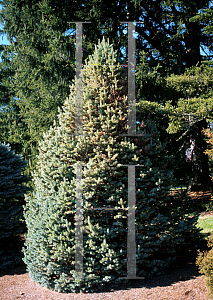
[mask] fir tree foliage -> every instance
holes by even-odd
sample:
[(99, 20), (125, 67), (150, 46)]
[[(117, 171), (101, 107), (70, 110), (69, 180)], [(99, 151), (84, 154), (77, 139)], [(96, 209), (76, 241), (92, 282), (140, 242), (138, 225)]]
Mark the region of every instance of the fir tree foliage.
[(13, 152), (8, 144), (4, 144), (0, 143), (0, 268), (6, 268), (11, 267), (15, 265), (21, 261), (21, 247), (18, 236), (19, 235), (24, 232), (23, 215), (23, 210), (22, 206), (24, 202), (24, 195), (29, 189), (25, 185), (29, 180), (26, 176), (22, 175), (22, 173), (27, 164), (21, 156), (17, 155)]
[[(83, 69), (83, 136), (75, 136), (75, 81), (70, 87), (71, 94), (66, 100), (63, 107), (59, 109), (58, 122), (45, 133), (39, 147), (38, 163), (33, 176), (34, 184), (36, 188), (32, 195), (26, 196), (25, 217), (28, 230), (24, 250), (24, 261), (32, 279), (43, 286), (61, 292), (87, 292), (98, 291), (105, 285), (110, 283), (115, 286), (121, 284), (119, 277), (127, 277), (127, 245), (128, 179), (128, 169), (124, 165), (143, 165), (136, 167), (136, 212), (137, 276), (149, 277), (160, 273), (174, 261), (173, 253), (179, 248), (190, 244), (199, 236), (194, 224), (196, 220), (185, 217), (186, 210), (181, 206), (178, 198), (171, 197), (168, 192), (172, 182), (172, 174), (165, 169), (166, 158), (163, 153), (163, 146), (159, 141), (159, 135), (152, 121), (148, 120), (142, 122), (142, 127), (136, 129), (141, 137), (125, 137), (120, 134), (127, 134), (127, 96), (125, 76), (125, 70), (119, 64), (116, 53), (111, 45), (103, 39), (95, 49), (94, 54), (89, 57)], [(83, 280), (75, 280), (75, 224), (76, 192), (76, 167), (79, 163), (82, 167), (83, 211)], [(103, 210), (108, 207), (118, 210)]]
[[(91, 1), (57, 1), (43, 0), (39, 1), (17, 0), (1, 0), (2, 8), (0, 12), (0, 18), (4, 27), (3, 32), (9, 37), (11, 45), (4, 48), (0, 70), (1, 85), (0, 90), (2, 103), (8, 103), (14, 94), (19, 100), (20, 117), (25, 124), (21, 130), (23, 137), (16, 145), (16, 132), (10, 131), (9, 139), (3, 139), (8, 129), (4, 118), (3, 134), (0, 139), (7, 142), (11, 140), (18, 148), (22, 140), (22, 148), (20, 152), (29, 163), (26, 171), (27, 175), (33, 170), (36, 162), (35, 158), (37, 153), (38, 141), (53, 122), (58, 106), (62, 105), (64, 100), (69, 93), (69, 85), (75, 74), (74, 65), (75, 58), (74, 51), (75, 38), (71, 35), (75, 25), (67, 22), (86, 21), (91, 21), (91, 24), (83, 24), (84, 39), (83, 37), (84, 60), (94, 49), (94, 44), (104, 33), (117, 49), (126, 48), (128, 44), (128, 39), (125, 30), (127, 24), (120, 22), (126, 20), (142, 20), (143, 24), (137, 24), (136, 49), (136, 57), (138, 65), (141, 50), (147, 51), (148, 61), (153, 66), (160, 65), (165, 72), (179, 74), (183, 72), (185, 68), (194, 65), (201, 60), (200, 47), (205, 47), (211, 39), (210, 35), (201, 31), (203, 27), (197, 20), (190, 22), (190, 18), (209, 5), (209, 1), (205, 0), (194, 3), (190, 1), (131, 1), (127, 4), (124, 0), (105, 2), (95, 0)], [(163, 87), (158, 83), (154, 90), (150, 89), (149, 93), (152, 99), (159, 99), (159, 94), (164, 95)]]
[(167, 85), (171, 87), (178, 95), (178, 99), (173, 99), (167, 102), (165, 106), (169, 113), (170, 123), (168, 128), (168, 132), (173, 133), (185, 129), (189, 131), (191, 128), (195, 127), (198, 122), (204, 119), (211, 121), (213, 116), (212, 115), (213, 91), (213, 79), (212, 81), (213, 70), (211, 62), (204, 62), (199, 66), (191, 67), (184, 72), (184, 74), (178, 75), (172, 75), (167, 78)]
[(207, 189), (212, 186), (212, 182), (209, 177), (210, 173), (208, 162), (208, 158), (204, 155), (204, 151), (207, 149), (207, 145), (201, 130), (207, 128), (208, 122), (212, 121), (212, 106), (213, 102), (212, 91), (212, 79), (213, 69), (210, 62), (204, 62), (198, 66), (192, 67), (188, 69), (182, 75), (173, 75), (167, 78), (167, 83), (178, 96), (165, 103), (165, 111), (167, 111), (169, 118), (169, 125), (167, 129), (168, 132), (173, 134), (179, 132), (178, 140), (182, 140), (182, 148), (186, 151), (187, 147), (191, 149), (191, 157), (188, 162), (188, 166), (191, 170), (191, 188), (198, 188)]
[[(7, 113), (8, 107), (5, 107), (1, 116), (1, 121), (3, 125), (1, 129), (0, 139), (15, 146), (15, 150), (22, 154), (25, 160), (29, 162), (26, 169), (25, 174), (30, 175), (30, 171), (35, 167), (38, 142), (42, 137), (42, 133), (47, 130), (52, 124), (57, 113), (57, 109), (62, 103), (69, 93), (69, 81), (74, 78), (75, 71), (74, 68), (74, 39), (68, 38), (65, 34), (67, 24), (63, 22), (64, 13), (65, 7), (61, 11), (57, 6), (57, 2), (53, 3), (50, 1), (6, 1), (2, 1), (2, 9), (0, 13), (1, 20), (4, 25), (4, 33), (6, 33), (11, 45), (5, 46), (1, 56), (2, 60), (0, 67), (1, 76), (4, 76), (2, 83), (2, 103), (11, 102), (9, 107), (15, 110), (17, 115), (16, 117), (20, 126), (18, 136), (16, 127), (11, 128), (10, 123), (7, 119)], [(11, 101), (12, 96), (15, 96), (16, 102)], [(7, 94), (10, 90), (10, 99)]]
[(29, 181), (29, 180), (26, 176), (22, 174), (23, 169), (27, 166), (27, 162), (23, 160), (21, 155), (16, 155), (13, 150), (12, 152), (9, 144), (4, 144), (0, 143), (1, 156), (0, 157), (1, 166), (0, 181), (0, 198), (3, 200), (16, 198), (21, 196), (25, 194), (28, 189), (24, 184), (25, 183)]

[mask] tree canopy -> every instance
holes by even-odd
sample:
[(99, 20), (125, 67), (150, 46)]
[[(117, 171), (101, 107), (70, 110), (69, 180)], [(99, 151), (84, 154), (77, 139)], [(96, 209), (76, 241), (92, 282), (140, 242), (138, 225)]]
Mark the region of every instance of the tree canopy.
[[(142, 22), (136, 25), (136, 54), (137, 70), (136, 74), (137, 100), (149, 101), (150, 112), (154, 104), (163, 106), (167, 101), (172, 100), (173, 109), (185, 99), (177, 85), (182, 79), (173, 76), (187, 76), (187, 69), (199, 65), (207, 59), (200, 49), (211, 51), (211, 16), (210, 1), (205, 0), (194, 2), (190, 0), (124, 1), (110, 1), (109, 3), (96, 1), (53, 1), (1, 0), (2, 10), (0, 14), (0, 19), (4, 26), (3, 30), (11, 42), (11, 46), (5, 46), (2, 52), (2, 61), (0, 65), (0, 76), (1, 82), (0, 86), (1, 104), (8, 104), (1, 113), (1, 130), (0, 138), (9, 143), (18, 153), (22, 153), (29, 162), (26, 172), (30, 173), (35, 166), (38, 149), (38, 142), (42, 135), (53, 123), (57, 115), (58, 107), (62, 106), (69, 93), (69, 85), (75, 74), (75, 21), (88, 21), (92, 23), (83, 25), (83, 62), (93, 52), (95, 43), (104, 36), (113, 44), (123, 62), (127, 62), (127, 50), (128, 40), (126, 30), (127, 24), (121, 22), (134, 21)], [(177, 148), (181, 148), (182, 164), (184, 164), (184, 153), (186, 149), (175, 142), (186, 130), (181, 127), (173, 134), (166, 132), (167, 127), (175, 127), (169, 112), (170, 111), (158, 112), (157, 123), (163, 140), (167, 141), (170, 154), (178, 155)], [(12, 114), (13, 124), (20, 124), (18, 129), (8, 121), (8, 114)], [(208, 126), (197, 122), (197, 132), (201, 132), (203, 126)], [(206, 157), (203, 162), (197, 162), (202, 170), (202, 164), (208, 165)], [(152, 116), (156, 119), (156, 113), (152, 112)], [(171, 83), (172, 77), (175, 81)]]

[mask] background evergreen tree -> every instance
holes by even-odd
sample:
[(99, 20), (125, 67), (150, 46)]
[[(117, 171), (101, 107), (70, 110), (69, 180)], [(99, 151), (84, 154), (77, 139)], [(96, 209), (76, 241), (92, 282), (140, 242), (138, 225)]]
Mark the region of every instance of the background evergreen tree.
[[(207, 189), (213, 186), (209, 176), (211, 165), (204, 153), (207, 146), (205, 139), (202, 133), (202, 129), (208, 127), (212, 121), (212, 67), (211, 62), (203, 62), (196, 66), (186, 69), (184, 73), (180, 75), (174, 75), (162, 74), (160, 66), (151, 69), (148, 62), (141, 59), (137, 72), (138, 98), (138, 105), (141, 116), (152, 115), (160, 132), (160, 140), (168, 143), (166, 148), (168, 155), (172, 155), (176, 158), (170, 166), (175, 172), (175, 178), (184, 179), (185, 185), (189, 185), (191, 189)], [(151, 97), (151, 92), (157, 90), (158, 88), (160, 92), (158, 96), (156, 91)], [(190, 150), (192, 155), (185, 155)]]
[[(158, 71), (163, 79), (167, 74), (182, 74), (186, 67), (194, 66), (205, 59), (201, 54), (200, 49), (210, 45), (212, 41), (211, 34), (203, 29), (208, 21), (200, 22), (198, 18), (190, 19), (202, 10), (209, 7), (210, 1), (204, 0), (194, 3), (190, 0), (154, 1), (146, 0), (140, 1), (136, 0), (127, 2), (123, 0), (108, 3), (97, 1), (72, 1), (44, 0), (40, 1), (16, 0), (1, 0), (2, 8), (0, 13), (1, 21), (4, 25), (4, 32), (11, 42), (11, 46), (5, 48), (2, 54), (2, 62), (0, 66), (0, 80), (2, 79), (0, 90), (2, 97), (0, 101), (6, 103), (11, 100), (11, 96), (16, 96), (16, 104), (19, 108), (17, 120), (21, 118), (21, 125), (22, 139), (17, 140), (16, 131), (10, 130), (9, 136), (5, 134), (8, 130), (5, 114), (1, 116), (5, 125), (2, 132), (2, 137), (0, 132), (0, 140), (7, 142), (12, 141), (11, 145), (12, 149), (18, 150), (29, 163), (25, 173), (29, 174), (35, 168), (38, 143), (44, 131), (52, 125), (57, 111), (57, 107), (62, 105), (64, 100), (69, 93), (69, 85), (75, 74), (75, 56), (74, 41), (75, 25), (67, 22), (75, 22), (80, 20), (93, 22), (83, 26), (83, 45), (84, 53), (83, 62), (93, 52), (96, 41), (103, 35), (108, 38), (116, 50), (124, 49), (123, 64), (127, 59), (126, 51), (128, 38), (125, 30), (127, 25), (120, 22), (126, 20), (132, 21), (134, 20), (144, 22), (136, 25), (136, 62), (139, 63), (142, 49), (147, 52), (147, 60), (151, 69), (159, 65), (161, 67)], [(172, 93), (157, 82), (151, 96), (153, 101), (160, 101), (164, 95), (166, 100)], [(180, 145), (173, 141), (177, 136), (167, 135), (165, 131), (161, 130), (161, 137), (166, 139), (173, 154)], [(207, 167), (207, 161), (197, 160), (200, 169)], [(164, 127), (165, 117), (163, 123), (160, 127)], [(180, 155), (176, 154), (179, 161)], [(203, 11), (204, 20), (206, 15)], [(186, 168), (183, 163), (182, 169)]]
[[(20, 109), (18, 105), (14, 99), (13, 99), (9, 102), (10, 103), (1, 109), (0, 114), (0, 130), (1, 134), (0, 135), (2, 140), (8, 142), (13, 150), (17, 153), (22, 153), (22, 156), (30, 158), (29, 152), (28, 152), (30, 145), (31, 147), (31, 151), (34, 145), (34, 144), (29, 141), (27, 143), (27, 139), (29, 139), (28, 135), (29, 135), (27, 128), (27, 124), (25, 123), (23, 118), (20, 113)], [(29, 163), (27, 164), (31, 164), (32, 157), (31, 160), (27, 162)], [(25, 141), (25, 143), (22, 142)]]
[(186, 155), (182, 146), (182, 140), (179, 139), (180, 135), (178, 131), (172, 133), (167, 131), (170, 121), (168, 110), (164, 110), (165, 103), (172, 98), (174, 100), (178, 101), (178, 92), (168, 84), (169, 72), (159, 64), (156, 66), (152, 66), (146, 52), (142, 52), (140, 56), (140, 61), (136, 67), (136, 78), (137, 104), (139, 113), (138, 116), (140, 119), (144, 119), (150, 116), (156, 125), (160, 135), (160, 141), (165, 144), (165, 153), (169, 156), (173, 156), (174, 159), (169, 161), (169, 168), (174, 171), (175, 178), (179, 180), (178, 185), (183, 184), (188, 185), (187, 176), (193, 175), (189, 172), (187, 174), (186, 170), (190, 171), (190, 169), (186, 162)]
[(14, 77), (15, 71), (13, 68), (13, 63), (12, 65), (11, 61), (13, 57), (12, 49), (11, 45), (1, 45), (0, 48), (1, 54), (0, 73), (0, 106), (9, 104), (9, 103), (14, 95), (14, 91), (12, 91), (11, 86), (11, 79)]
[[(203, 62), (200, 66), (188, 68), (182, 75), (172, 75), (167, 78), (167, 85), (176, 92), (177, 97), (167, 101), (165, 106), (169, 116), (169, 124), (167, 131), (171, 133), (179, 133), (179, 140), (182, 140), (182, 150), (184, 153), (187, 149), (191, 149), (191, 152), (187, 160), (187, 168), (191, 170), (190, 174), (191, 181), (190, 185), (192, 189), (207, 189), (213, 186), (212, 182), (210, 179), (210, 165), (207, 156), (203, 153), (207, 148), (207, 144), (204, 136), (202, 130), (207, 128), (212, 120), (212, 108), (213, 100), (212, 77), (213, 69), (210, 62)], [(199, 164), (201, 160), (203, 164)]]
[(24, 175), (22, 175), (24, 169), (27, 163), (23, 160), (21, 156), (16, 155), (11, 149), (9, 145), (4, 144), (0, 143), (0, 267), (1, 269), (5, 268), (12, 267), (21, 261), (21, 251), (20, 234), (25, 232), (25, 226), (23, 220), (23, 211), (22, 206), (24, 203), (24, 194), (30, 189), (25, 186), (29, 179)]
[[(59, 111), (58, 120), (43, 137), (40, 143), (38, 161), (33, 177), (34, 183), (36, 188), (32, 195), (26, 196), (25, 217), (28, 231), (24, 249), (24, 261), (32, 279), (41, 285), (60, 292), (77, 292), (84, 291), (89, 292), (101, 289), (103, 285), (110, 283), (117, 286), (122, 281), (118, 278), (127, 276), (127, 210), (91, 210), (96, 208), (113, 207), (128, 209), (128, 177), (127, 168), (121, 165), (140, 165), (144, 167), (136, 167), (136, 202), (137, 276), (149, 277), (163, 272), (175, 258), (173, 253), (181, 249), (190, 247), (199, 237), (198, 231), (195, 226), (195, 219), (184, 216), (188, 210), (178, 198), (172, 197), (169, 193), (173, 175), (165, 169), (168, 157), (164, 157), (164, 152), (156, 128), (151, 120), (144, 121), (142, 127), (137, 129), (141, 137), (125, 137), (120, 135), (127, 132), (127, 105), (125, 71), (120, 65), (116, 52), (109, 43), (104, 40), (95, 49), (94, 54), (90, 56), (83, 70), (83, 136), (75, 136), (75, 81), (70, 88), (71, 94)], [(75, 230), (76, 172), (75, 168), (78, 164), (82, 164), (84, 218), (83, 227), (83, 255), (84, 261), (83, 270), (84, 278), (79, 281), (72, 280), (75, 276)]]
[[(29, 175), (35, 166), (38, 143), (42, 136), (42, 133), (52, 125), (57, 112), (58, 106), (63, 105), (61, 101), (67, 97), (69, 93), (69, 81), (74, 78), (75, 71), (74, 68), (75, 55), (74, 44), (74, 37), (64, 36), (68, 23), (63, 24), (64, 9), (58, 11), (55, 7), (54, 3), (51, 4), (47, 1), (31, 1), (30, 3), (13, 1), (2, 1), (3, 8), (1, 12), (1, 18), (4, 14), (6, 21), (4, 29), (12, 45), (3, 48), (2, 56), (3, 60), (1, 64), (2, 70), (2, 77), (7, 70), (7, 72), (2, 83), (2, 93), (7, 87), (15, 98), (16, 101), (11, 101), (10, 106), (17, 115), (16, 119), (20, 125), (18, 137), (16, 128), (7, 125), (7, 107), (2, 108), (4, 112), (1, 117), (3, 124), (1, 140), (11, 143), (12, 149), (18, 150), (29, 163), (25, 172)], [(8, 71), (8, 56), (10, 60), (10, 67)]]

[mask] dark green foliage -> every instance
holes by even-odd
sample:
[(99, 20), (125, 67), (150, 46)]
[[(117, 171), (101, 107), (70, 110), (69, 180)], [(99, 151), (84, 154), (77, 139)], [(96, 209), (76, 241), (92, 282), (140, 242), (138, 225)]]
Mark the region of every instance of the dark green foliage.
[(30, 180), (25, 176), (21, 174), (24, 168), (26, 167), (27, 163), (23, 161), (21, 156), (16, 155), (11, 149), (9, 145), (6, 145), (1, 143), (0, 146), (0, 172), (1, 170), (0, 177), (0, 198), (3, 200), (15, 198), (19, 197), (24, 195), (28, 189), (27, 187), (22, 184), (25, 183)]
[(191, 185), (194, 189), (198, 187), (198, 183), (201, 189), (207, 189), (213, 186), (210, 176), (208, 160), (208, 157), (204, 155), (204, 152), (207, 148), (207, 146), (202, 130), (207, 128), (208, 123), (206, 122), (212, 121), (212, 106), (213, 102), (212, 93), (212, 79), (213, 69), (210, 63), (205, 62), (198, 66), (187, 69), (182, 75), (173, 75), (167, 78), (168, 85), (179, 95), (177, 99), (170, 99), (165, 106), (169, 116), (169, 125), (167, 129), (168, 133), (178, 133), (182, 146), (182, 151), (184, 151), (191, 146), (192, 152), (192, 156), (187, 162), (188, 167), (191, 171)]
[(15, 73), (13, 66), (11, 63), (11, 61), (14, 55), (11, 52), (12, 48), (11, 45), (1, 45), (0, 48), (1, 54), (0, 73), (0, 105), (7, 105), (10, 101), (12, 97), (14, 94), (11, 89), (11, 80)]
[[(69, 82), (73, 78), (75, 73), (74, 66), (75, 61), (74, 38), (67, 37), (65, 34), (68, 24), (63, 22), (64, 8), (61, 12), (56, 8), (54, 4), (47, 1), (28, 1), (20, 3), (19, 1), (3, 1), (3, 9), (0, 14), (5, 23), (4, 29), (12, 45), (5, 47), (2, 55), (1, 72), (2, 76), (7, 72), (3, 79), (2, 86), (2, 94), (7, 87), (16, 98), (16, 104), (12, 100), (9, 109), (7, 106), (4, 110), (13, 109), (17, 115), (13, 114), (19, 127), (10, 126), (11, 121), (8, 122), (7, 116), (4, 112), (1, 117), (4, 126), (0, 137), (4, 142), (9, 142), (17, 148), (20, 147), (19, 151), (29, 163), (26, 169), (28, 176), (35, 166), (38, 142), (42, 137), (42, 133), (52, 125), (57, 112), (58, 106), (62, 105), (62, 101), (69, 95)], [(10, 57), (10, 64), (8, 68), (8, 61)], [(60, 18), (57, 16), (61, 13)]]
[[(211, 54), (212, 54), (213, 47), (212, 46), (212, 37), (213, 29), (212, 22), (213, 14), (212, 7), (207, 8), (207, 7), (200, 10), (199, 10), (198, 14), (190, 19), (191, 22), (195, 21), (200, 23), (200, 24), (203, 28), (203, 32), (207, 35), (206, 44), (207, 47)], [(207, 51), (205, 51), (205, 54), (207, 54)]]
[[(195, 226), (196, 219), (185, 217), (187, 210), (179, 198), (175, 198), (169, 195), (169, 189), (172, 183), (172, 173), (166, 170), (168, 158), (164, 156), (164, 149), (159, 140), (159, 136), (154, 123), (150, 120), (144, 120), (143, 125), (136, 130), (143, 135), (139, 137), (125, 137), (119, 135), (127, 132), (127, 100), (123, 69), (118, 64), (117, 56), (110, 45), (103, 40), (96, 48), (94, 54), (89, 59), (83, 69), (83, 136), (75, 136), (75, 81), (71, 87), (71, 94), (59, 111), (58, 122), (44, 135), (39, 147), (39, 154), (36, 170), (33, 174), (34, 184), (36, 188), (32, 195), (26, 196), (25, 217), (28, 230), (24, 250), (24, 259), (31, 278), (41, 285), (60, 292), (78, 292), (83, 291), (90, 292), (99, 290), (106, 284), (118, 285), (122, 283), (119, 277), (127, 277), (127, 210), (117, 210), (113, 211), (101, 210), (93, 211), (86, 208), (98, 208), (107, 207), (128, 208), (128, 177), (127, 168), (120, 165), (143, 165), (136, 167), (136, 210), (137, 276), (150, 277), (157, 274), (162, 274), (175, 258), (174, 254), (176, 250), (185, 249), (195, 242), (199, 236), (198, 231)], [(78, 282), (72, 279), (75, 274), (75, 229), (76, 171), (74, 167), (78, 164), (82, 164), (84, 221), (83, 226), (83, 253), (84, 261), (83, 270), (84, 278)], [(103, 67), (103, 63), (109, 66)]]
[(4, 268), (11, 267), (15, 265), (21, 261), (21, 253), (20, 234), (24, 232), (25, 228), (23, 220), (23, 211), (22, 206), (24, 203), (24, 195), (29, 189), (25, 185), (29, 180), (26, 176), (22, 175), (22, 172), (26, 166), (26, 162), (21, 158), (23, 157), (17, 155), (11, 150), (10, 146), (0, 143), (0, 268)]
[[(15, 100), (11, 100), (9, 104), (2, 109), (0, 113), (0, 136), (1, 140), (6, 141), (10, 144), (12, 148), (16, 153), (20, 153), (25, 158), (27, 158), (28, 162), (27, 166), (25, 169), (24, 174), (28, 176), (30, 175), (30, 171), (36, 163), (36, 155), (37, 151), (36, 146), (36, 141), (38, 137), (34, 131), (30, 128), (28, 126), (26, 121), (21, 113), (19, 106)], [(32, 182), (29, 182), (28, 185), (32, 185)]]
[[(213, 69), (210, 62), (204, 62), (198, 66), (187, 68), (183, 74), (167, 76), (161, 73), (162, 68), (158, 67), (152, 68), (147, 61), (142, 55), (137, 74), (138, 100), (138, 105), (140, 113), (140, 118), (149, 115), (154, 119), (160, 133), (160, 140), (167, 143), (166, 149), (167, 153), (175, 158), (170, 166), (174, 171), (175, 178), (184, 179), (186, 185), (190, 184), (191, 188), (196, 189), (208, 189), (213, 186), (209, 176), (210, 174), (208, 159), (203, 153), (207, 146), (204, 137), (202, 133), (202, 129), (207, 127), (212, 120), (212, 75)], [(186, 156), (186, 150), (191, 148), (193, 154), (190, 158)], [(159, 89), (159, 95), (155, 92)]]
[[(121, 22), (127, 20), (140, 20), (144, 24), (137, 24), (136, 29), (138, 33), (136, 37), (136, 57), (138, 65), (141, 50), (146, 51), (149, 63), (152, 67), (161, 66), (160, 74), (181, 74), (185, 68), (194, 65), (201, 60), (200, 47), (209, 43), (209, 36), (202, 31), (203, 25), (197, 20), (191, 22), (190, 18), (196, 15), (199, 10), (208, 7), (209, 1), (205, 0), (192, 3), (192, 1), (152, 1), (148, 0), (127, 2), (123, 0), (106, 2), (100, 1), (74, 1), (43, 0), (39, 1), (17, 0), (1, 0), (2, 8), (0, 12), (0, 18), (4, 26), (4, 32), (9, 38), (11, 45), (4, 48), (1, 58), (0, 71), (0, 103), (8, 103), (15, 94), (19, 111), (19, 117), (25, 125), (21, 127), (22, 143), (17, 142), (16, 131), (12, 130), (6, 135), (9, 127), (5, 126), (0, 140), (7, 142), (12, 141), (11, 145), (20, 146), (20, 152), (29, 163), (25, 173), (29, 175), (31, 170), (35, 167), (38, 150), (38, 141), (42, 138), (42, 134), (52, 125), (57, 111), (57, 107), (62, 105), (64, 100), (69, 95), (69, 85), (75, 74), (75, 24), (69, 23), (81, 20), (93, 22), (83, 25), (83, 62), (93, 52), (95, 43), (103, 35), (109, 38), (114, 47), (120, 51), (121, 47), (126, 48), (128, 39), (125, 30), (127, 25)], [(154, 79), (147, 94), (155, 101), (163, 98), (165, 94), (164, 86), (158, 81), (152, 90)], [(2, 116), (4, 124), (6, 124), (6, 119)], [(174, 144), (172, 151), (177, 148)]]
[(0, 229), (0, 269), (5, 269), (13, 267), (20, 263), (23, 256), (21, 252), (22, 245), (21, 238), (20, 234), (23, 234), (26, 230), (23, 221), (23, 210), (21, 205), (15, 204), (12, 200), (2, 201), (0, 198), (0, 222), (1, 220)]
[(185, 152), (187, 147), (181, 148), (182, 144), (182, 140), (179, 140), (180, 133), (169, 134), (167, 131), (169, 124), (169, 111), (164, 109), (165, 102), (171, 99), (178, 99), (179, 95), (177, 91), (168, 84), (168, 72), (159, 64), (153, 67), (151, 63), (147, 58), (147, 54), (141, 51), (140, 56), (140, 61), (137, 65), (136, 80), (137, 100), (138, 114), (138, 119), (141, 120), (145, 118), (150, 117), (154, 120), (160, 135), (160, 140), (165, 144), (164, 153), (174, 158), (170, 160), (169, 168), (174, 171), (175, 178), (181, 180), (182, 184), (184, 179), (184, 184), (188, 185), (187, 179), (190, 175), (190, 167), (187, 165)]

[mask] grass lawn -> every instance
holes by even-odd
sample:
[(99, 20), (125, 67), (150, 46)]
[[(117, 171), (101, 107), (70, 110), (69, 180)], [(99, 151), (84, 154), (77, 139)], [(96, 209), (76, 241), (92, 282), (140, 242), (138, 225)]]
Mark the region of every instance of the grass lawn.
[(206, 233), (205, 234), (213, 232), (213, 217), (212, 215), (210, 216), (200, 216), (198, 220), (198, 225), (201, 229), (202, 227), (202, 233)]

